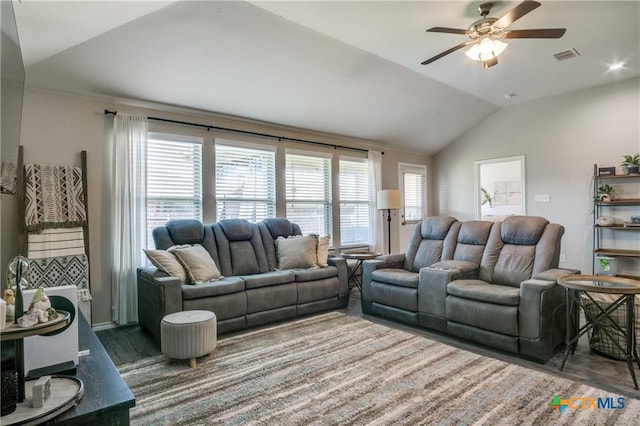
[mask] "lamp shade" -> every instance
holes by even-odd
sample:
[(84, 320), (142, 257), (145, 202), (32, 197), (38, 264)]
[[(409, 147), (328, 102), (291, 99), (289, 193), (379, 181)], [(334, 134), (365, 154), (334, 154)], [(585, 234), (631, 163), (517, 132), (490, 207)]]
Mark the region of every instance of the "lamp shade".
[(381, 190), (377, 191), (377, 210), (400, 209), (400, 195), (399, 190), (395, 189), (388, 190)]
[(481, 61), (487, 61), (492, 59), (496, 57), (502, 53), (507, 46), (507, 44), (499, 40), (487, 37), (483, 39), (478, 43), (473, 44), (473, 46), (465, 53), (468, 57), (474, 60)]

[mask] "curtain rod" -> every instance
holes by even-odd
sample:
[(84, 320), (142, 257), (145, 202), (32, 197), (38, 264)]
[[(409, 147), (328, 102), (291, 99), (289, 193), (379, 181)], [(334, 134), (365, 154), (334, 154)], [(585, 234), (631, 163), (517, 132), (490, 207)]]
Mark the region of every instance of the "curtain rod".
[[(368, 150), (364, 149), (338, 145), (300, 139), (283, 136), (278, 136), (270, 134), (222, 127), (189, 122), (153, 117), (150, 116), (146, 118), (150, 120), (168, 123), (204, 128), (208, 131), (215, 130), (238, 133), (262, 137), (276, 139), (280, 141), (289, 141), (310, 144), (319, 146), (330, 147), (334, 149), (344, 149), (363, 152), (368, 152)], [(117, 111), (110, 111), (105, 108), (104, 113), (106, 115), (117, 115)]]

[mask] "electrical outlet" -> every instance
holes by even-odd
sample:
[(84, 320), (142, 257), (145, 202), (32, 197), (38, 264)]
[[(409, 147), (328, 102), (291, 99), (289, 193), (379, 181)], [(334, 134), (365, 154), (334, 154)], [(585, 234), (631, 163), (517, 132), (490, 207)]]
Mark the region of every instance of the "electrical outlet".
[(534, 197), (534, 202), (548, 202), (550, 201), (550, 197), (549, 194), (535, 194)]
[(566, 261), (565, 254), (563, 253), (561, 253), (559, 257), (559, 263), (565, 263)]
[(89, 289), (78, 289), (77, 293), (77, 297), (79, 301), (88, 301), (92, 300), (92, 298)]

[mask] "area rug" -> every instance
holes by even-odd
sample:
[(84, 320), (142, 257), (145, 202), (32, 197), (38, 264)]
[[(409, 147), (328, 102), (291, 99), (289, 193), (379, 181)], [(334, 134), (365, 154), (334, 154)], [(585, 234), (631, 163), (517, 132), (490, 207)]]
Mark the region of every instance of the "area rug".
[(340, 424), (458, 424), (527, 424), (531, 425), (550, 424), (636, 424), (640, 416), (640, 400), (623, 397), (547, 374), (462, 350), (419, 336), (338, 312), (332, 312), (219, 339), (216, 355), (199, 360), (196, 369), (190, 369), (187, 362), (166, 364), (160, 356), (121, 366), (120, 372), (136, 397), (136, 405), (131, 411), (131, 424), (201, 425), (220, 424), (238, 425), (255, 424), (273, 425)]

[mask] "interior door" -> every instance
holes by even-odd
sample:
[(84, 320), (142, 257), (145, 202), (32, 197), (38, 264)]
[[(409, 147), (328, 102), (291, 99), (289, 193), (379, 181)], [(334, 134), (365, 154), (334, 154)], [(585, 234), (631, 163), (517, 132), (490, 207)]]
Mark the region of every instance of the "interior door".
[(426, 166), (407, 163), (399, 163), (399, 181), (401, 205), (399, 212), (400, 220), (398, 221), (399, 231), (398, 249), (393, 252), (405, 252), (412, 232), (417, 223), (421, 222), (425, 218), (427, 209), (426, 202), (427, 198), (426, 189), (426, 185), (427, 171)]

